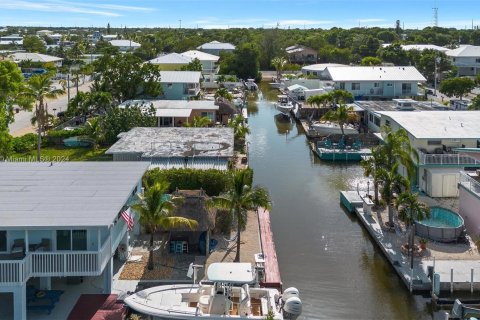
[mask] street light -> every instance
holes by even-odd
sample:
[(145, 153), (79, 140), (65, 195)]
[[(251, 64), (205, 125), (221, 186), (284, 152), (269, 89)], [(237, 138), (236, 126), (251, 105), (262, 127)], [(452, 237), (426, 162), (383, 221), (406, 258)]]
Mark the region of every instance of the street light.
[(437, 78), (438, 74), (437, 69), (438, 65), (441, 61), (441, 58), (439, 57), (435, 57), (434, 62), (435, 62), (434, 75), (434, 96), (438, 95), (437, 94)]

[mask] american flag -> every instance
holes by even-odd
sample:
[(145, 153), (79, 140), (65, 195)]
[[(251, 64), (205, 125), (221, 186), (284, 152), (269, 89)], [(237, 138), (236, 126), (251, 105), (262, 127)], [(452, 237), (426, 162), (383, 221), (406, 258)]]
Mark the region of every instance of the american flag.
[(125, 221), (126, 222), (128, 231), (130, 231), (133, 229), (134, 223), (134, 219), (132, 214), (130, 210), (131, 209), (128, 209), (121, 212), (121, 216)]

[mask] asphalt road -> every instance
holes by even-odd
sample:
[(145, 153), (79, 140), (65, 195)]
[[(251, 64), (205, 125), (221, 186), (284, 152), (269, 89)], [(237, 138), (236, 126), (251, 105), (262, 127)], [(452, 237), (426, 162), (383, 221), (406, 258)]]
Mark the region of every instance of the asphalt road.
[[(33, 111), (21, 111), (15, 115), (15, 121), (9, 125), (10, 134), (15, 137), (23, 135), (27, 133), (32, 133), (36, 132), (35, 128), (31, 124), (31, 119), (33, 115)], [(67, 93), (55, 99), (47, 99), (48, 111), (51, 115), (53, 113), (55, 114), (59, 112), (67, 110)], [(79, 91), (86, 92), (90, 91), (90, 82), (87, 81), (83, 84), (79, 86)], [(70, 97), (71, 99), (76, 96), (76, 88), (71, 86), (70, 91)]]

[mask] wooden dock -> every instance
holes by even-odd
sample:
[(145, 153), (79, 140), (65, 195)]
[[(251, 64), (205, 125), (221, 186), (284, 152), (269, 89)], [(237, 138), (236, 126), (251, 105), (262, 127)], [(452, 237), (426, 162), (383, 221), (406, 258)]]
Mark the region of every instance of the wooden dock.
[(261, 284), (266, 287), (273, 287), (282, 290), (282, 284), (278, 262), (277, 257), (275, 245), (271, 228), (270, 213), (266, 210), (262, 208), (259, 208), (258, 213), (261, 245), (262, 247), (265, 260), (265, 277), (264, 282)]

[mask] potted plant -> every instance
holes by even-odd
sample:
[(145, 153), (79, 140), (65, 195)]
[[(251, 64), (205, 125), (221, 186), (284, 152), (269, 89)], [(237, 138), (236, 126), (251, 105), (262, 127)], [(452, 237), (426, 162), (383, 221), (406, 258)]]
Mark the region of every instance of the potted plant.
[(426, 248), (427, 242), (428, 244), (428, 239), (424, 238), (422, 238), (419, 240), (420, 246), (420, 248), (423, 250), (427, 249)]

